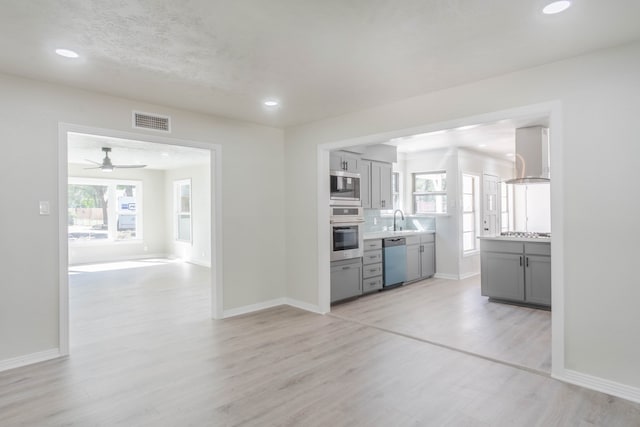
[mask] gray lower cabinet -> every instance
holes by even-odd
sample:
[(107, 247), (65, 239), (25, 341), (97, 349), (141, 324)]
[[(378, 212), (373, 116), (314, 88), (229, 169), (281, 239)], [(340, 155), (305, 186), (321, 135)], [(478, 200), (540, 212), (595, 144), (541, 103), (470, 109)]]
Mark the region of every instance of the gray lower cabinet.
[(551, 272), (550, 243), (537, 243), (489, 240), (481, 240), (481, 289), (482, 295), (497, 299), (522, 303), (547, 306), (551, 306)]
[(435, 274), (435, 236), (432, 232), (420, 235), (410, 236), (406, 236), (407, 266), (407, 282), (418, 280), (430, 277)]
[(362, 287), (362, 293), (374, 292), (382, 289), (383, 285), (382, 274), (383, 274), (382, 261), (382, 240), (379, 239), (364, 240), (363, 272)]
[(362, 294), (362, 258), (351, 259), (331, 262), (330, 276), (331, 288), (331, 303), (338, 301), (354, 297)]

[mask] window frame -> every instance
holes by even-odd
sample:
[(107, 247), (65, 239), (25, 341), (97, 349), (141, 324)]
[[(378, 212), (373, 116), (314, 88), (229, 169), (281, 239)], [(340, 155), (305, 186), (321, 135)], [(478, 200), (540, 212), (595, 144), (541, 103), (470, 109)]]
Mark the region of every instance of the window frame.
[[(115, 218), (113, 222), (108, 219), (107, 228), (107, 239), (91, 239), (87, 240), (81, 239), (74, 240), (68, 239), (69, 245), (98, 245), (140, 243), (144, 240), (143, 227), (144, 223), (143, 218), (144, 218), (143, 211), (144, 207), (143, 198), (143, 180), (138, 180), (111, 178), (99, 178), (71, 176), (67, 178), (67, 187), (72, 185), (81, 186), (81, 185), (94, 186), (98, 185), (107, 187), (107, 200), (113, 202), (108, 204), (107, 209), (108, 218)], [(118, 186), (136, 186), (135, 237), (124, 239), (118, 238), (117, 219), (119, 215), (117, 189)], [(67, 203), (67, 210), (72, 209)]]
[[(437, 171), (415, 172), (411, 173), (412, 189), (412, 211), (413, 215), (426, 216), (448, 215), (448, 186), (445, 190), (439, 191), (416, 191), (416, 177), (419, 175), (444, 175), (445, 187), (447, 180), (447, 170), (435, 170)], [(444, 212), (417, 212), (417, 196), (426, 196), (424, 195), (445, 196), (444, 208)]]
[[(479, 212), (478, 208), (479, 202), (478, 198), (480, 177), (478, 174), (463, 172), (461, 182), (461, 227), (460, 225), (462, 244), (462, 254), (467, 255), (476, 253), (479, 251), (477, 234), (479, 227)], [(471, 230), (465, 230), (465, 216), (469, 215), (470, 213), (473, 218)], [(473, 248), (465, 248), (465, 235), (472, 233)], [(464, 200), (466, 196), (471, 196), (471, 210), (466, 210)], [(465, 177), (471, 178), (471, 192), (468, 192), (465, 188)]]
[[(174, 241), (176, 242), (193, 244), (193, 196), (192, 181), (191, 177), (186, 179), (174, 180)], [(182, 218), (188, 215), (189, 221), (189, 238), (187, 239), (181, 238), (180, 233), (180, 223)], [(187, 212), (182, 210), (182, 189), (184, 186), (188, 186), (189, 192), (189, 211)]]

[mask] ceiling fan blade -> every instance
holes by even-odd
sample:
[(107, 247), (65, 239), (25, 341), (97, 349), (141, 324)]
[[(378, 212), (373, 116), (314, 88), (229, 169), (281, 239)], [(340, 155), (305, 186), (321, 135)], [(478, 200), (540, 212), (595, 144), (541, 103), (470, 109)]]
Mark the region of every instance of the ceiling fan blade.
[(100, 166), (91, 167), (87, 167), (83, 168), (86, 170), (87, 169), (100, 169), (102, 168), (101, 164)]
[(148, 165), (113, 165), (114, 168), (143, 168), (147, 166)]
[(85, 161), (98, 165), (102, 165), (102, 163), (93, 161), (94, 160), (85, 159)]

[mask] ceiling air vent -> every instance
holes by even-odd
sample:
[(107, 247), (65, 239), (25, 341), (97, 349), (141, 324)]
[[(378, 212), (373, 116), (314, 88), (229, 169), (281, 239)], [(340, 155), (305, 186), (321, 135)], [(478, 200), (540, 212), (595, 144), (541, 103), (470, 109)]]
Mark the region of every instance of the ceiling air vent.
[(165, 132), (170, 132), (170, 117), (134, 111), (133, 114), (133, 127), (136, 128), (153, 130)]

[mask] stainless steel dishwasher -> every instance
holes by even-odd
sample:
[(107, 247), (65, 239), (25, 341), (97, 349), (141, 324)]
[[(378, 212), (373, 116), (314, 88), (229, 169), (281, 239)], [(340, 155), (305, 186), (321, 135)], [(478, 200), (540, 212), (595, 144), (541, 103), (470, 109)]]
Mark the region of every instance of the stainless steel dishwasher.
[(406, 281), (406, 239), (403, 237), (395, 237), (383, 239), (383, 268), (384, 272), (383, 277), (383, 287), (385, 288), (402, 285), (403, 282)]

